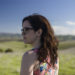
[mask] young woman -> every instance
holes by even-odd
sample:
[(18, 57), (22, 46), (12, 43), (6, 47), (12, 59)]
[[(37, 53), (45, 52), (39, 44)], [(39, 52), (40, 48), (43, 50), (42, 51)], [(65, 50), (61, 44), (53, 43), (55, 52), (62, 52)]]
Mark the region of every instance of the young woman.
[(34, 47), (32, 49), (24, 53), (23, 58), (22, 56), (21, 68), (20, 75), (58, 75), (59, 65), (59, 60), (57, 51), (58, 49), (58, 41), (54, 34), (54, 32), (50, 24), (47, 19), (43, 16), (38, 14), (32, 14), (34, 15), (30, 15), (24, 18), (22, 22), (22, 26), (23, 30), (22, 28), (22, 33), (24, 41), (24, 43), (29, 44), (30, 44)]

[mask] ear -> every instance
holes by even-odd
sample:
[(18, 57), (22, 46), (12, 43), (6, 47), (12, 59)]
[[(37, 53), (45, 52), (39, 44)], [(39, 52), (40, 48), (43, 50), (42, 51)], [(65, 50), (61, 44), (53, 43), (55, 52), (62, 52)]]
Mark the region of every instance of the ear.
[(42, 34), (42, 29), (39, 29), (36, 33), (37, 36), (41, 36)]

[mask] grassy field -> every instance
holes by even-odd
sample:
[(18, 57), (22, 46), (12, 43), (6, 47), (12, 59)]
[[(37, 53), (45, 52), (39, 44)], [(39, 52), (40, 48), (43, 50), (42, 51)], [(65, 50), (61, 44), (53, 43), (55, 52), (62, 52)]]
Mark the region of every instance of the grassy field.
[(66, 49), (70, 48), (75, 47), (75, 40), (70, 40), (72, 41), (67, 41), (59, 42), (59, 50)]
[(60, 67), (59, 71), (59, 75), (75, 75), (75, 48), (70, 48), (68, 49), (60, 50), (59, 53), (60, 64), (58, 65), (60, 65), (59, 69)]
[[(19, 75), (20, 71), (21, 61), (23, 53), (27, 50), (31, 48), (31, 46), (29, 45), (26, 47), (23, 42), (12, 41), (10, 42), (6, 42), (0, 43), (0, 48), (2, 48), (4, 50), (8, 48), (14, 49), (12, 50), (15, 52), (11, 53), (0, 53), (0, 74), (3, 75)], [(59, 55), (60, 63), (59, 75), (75, 75), (75, 54), (74, 56), (75, 52), (75, 41), (69, 41), (65, 42), (60, 42), (59, 50), (60, 49), (62, 49), (58, 51)]]
[(20, 69), (21, 60), (22, 54), (20, 53), (6, 53), (8, 54), (3, 53), (1, 54), (0, 55), (0, 74), (3, 75), (19, 75)]
[(26, 45), (22, 42), (18, 41), (10, 41), (8, 42), (1, 42), (0, 44), (0, 48), (4, 50), (2, 51), (4, 51), (9, 48), (13, 50), (14, 52), (21, 51), (21, 52), (27, 50), (31, 48), (31, 46), (30, 45)]

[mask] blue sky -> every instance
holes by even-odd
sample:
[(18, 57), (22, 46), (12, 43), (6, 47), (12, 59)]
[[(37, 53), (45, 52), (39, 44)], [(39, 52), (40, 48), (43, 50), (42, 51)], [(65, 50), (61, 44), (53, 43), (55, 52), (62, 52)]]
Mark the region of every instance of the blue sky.
[(75, 35), (75, 0), (0, 0), (0, 32), (17, 33), (21, 33), (22, 23), (22, 21), (23, 17), (24, 17), (31, 14), (36, 13), (42, 14), (44, 16), (49, 20), (53, 28), (56, 35), (62, 34), (60, 35), (66, 35), (70, 34), (71, 35)]

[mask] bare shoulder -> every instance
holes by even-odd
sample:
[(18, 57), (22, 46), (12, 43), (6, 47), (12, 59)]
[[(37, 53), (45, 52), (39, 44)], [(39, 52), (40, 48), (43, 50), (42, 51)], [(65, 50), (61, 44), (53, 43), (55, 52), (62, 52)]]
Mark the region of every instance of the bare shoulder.
[(31, 72), (32, 74), (33, 69), (36, 59), (36, 54), (32, 51), (28, 51), (24, 53), (22, 57), (21, 66), (21, 68), (20, 75), (26, 75), (24, 74), (29, 75), (30, 75)]
[(22, 57), (22, 59), (25, 63), (28, 62), (26, 63), (34, 61), (36, 58), (36, 53), (30, 50), (30, 51), (25, 52)]
[(28, 57), (33, 56), (31, 57), (36, 56), (36, 53), (34, 51), (30, 50), (28, 51), (23, 54), (23, 57)]

